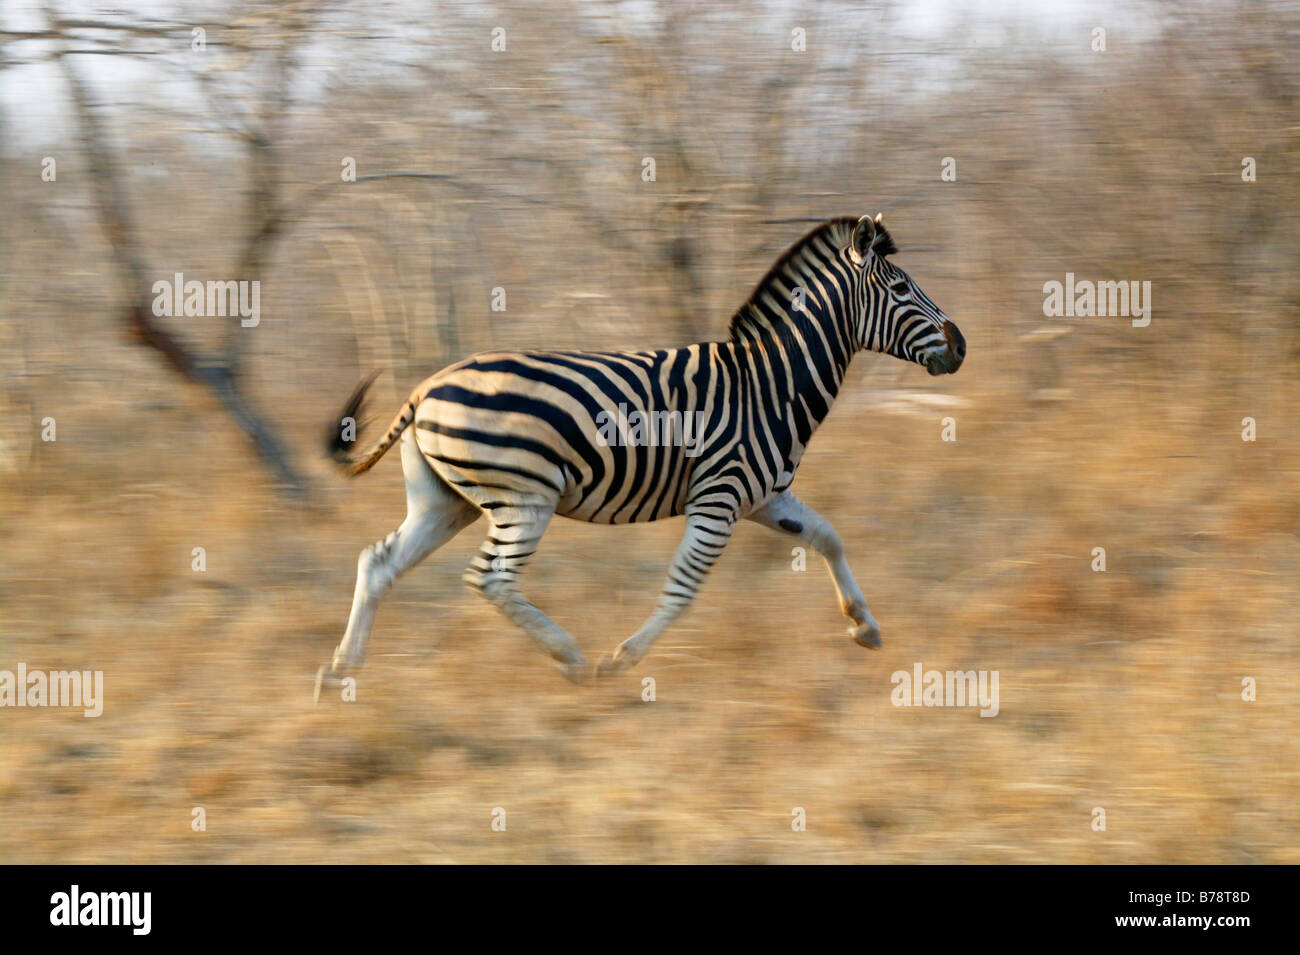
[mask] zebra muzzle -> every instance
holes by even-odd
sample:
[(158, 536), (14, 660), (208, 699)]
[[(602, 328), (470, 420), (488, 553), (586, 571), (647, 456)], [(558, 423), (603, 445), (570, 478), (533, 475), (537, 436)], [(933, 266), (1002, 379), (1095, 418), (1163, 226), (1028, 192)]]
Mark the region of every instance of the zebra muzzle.
[(927, 371), (933, 376), (955, 373), (963, 363), (966, 351), (965, 340), (957, 326), (950, 321), (944, 321), (942, 328), (946, 348), (943, 352), (928, 356), (926, 360)]

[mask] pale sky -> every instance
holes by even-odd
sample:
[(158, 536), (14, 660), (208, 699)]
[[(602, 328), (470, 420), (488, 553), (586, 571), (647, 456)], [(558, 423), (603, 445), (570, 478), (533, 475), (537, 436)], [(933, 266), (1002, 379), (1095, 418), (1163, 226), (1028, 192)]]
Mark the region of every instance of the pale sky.
[[(1104, 25), (1116, 39), (1150, 34), (1155, 7), (1114, 2), (1090, 3), (1079, 0), (905, 0), (890, 7), (880, 18), (879, 28), (902, 51), (938, 48), (941, 59), (948, 40), (968, 48), (992, 50), (1009, 42), (1086, 53), (1090, 28)], [(0, 101), (6, 132), (5, 152), (13, 153), (66, 141), (70, 117), (66, 93), (58, 67), (47, 62), (0, 69)], [(79, 56), (76, 63), (99, 101), (107, 104), (167, 102), (172, 110), (208, 108), (184, 72), (147, 60), (115, 56)], [(427, 24), (436, 22), (437, 3), (411, 3), (389, 0), (356, 7), (327, 7), (326, 23), (333, 28), (368, 33), (368, 49), (385, 48), (395, 60), (421, 52), (399, 21), (407, 18)], [(64, 0), (55, 6), (69, 15), (108, 21), (183, 23), (219, 20), (226, 4), (137, 0), (125, 15), (120, 6), (77, 0)], [(616, 4), (593, 2), (586, 6), (605, 15), (603, 23), (623, 21), (631, 31), (653, 19), (662, 5), (635, 0)], [(37, 29), (43, 22), (43, 4), (27, 0), (7, 0), (0, 12), (0, 25), (9, 30)], [(775, 29), (787, 22), (797, 24), (805, 7), (798, 3), (775, 2), (762, 5), (765, 16), (738, 20), (736, 29)], [(338, 37), (327, 36), (313, 51), (323, 72), (338, 55)], [(47, 43), (26, 42), (7, 45), (10, 58), (26, 60), (50, 49)], [(844, 7), (856, 15), (854, 41), (864, 28), (863, 14), (868, 9), (848, 2)], [(474, 5), (486, 23), (494, 21), (491, 5)], [(499, 5), (501, 22), (510, 23), (513, 4)], [(930, 78), (945, 76), (929, 56), (926, 71)], [(180, 48), (171, 59), (180, 64), (189, 51)], [(303, 72), (305, 85), (312, 83), (310, 70)], [(736, 7), (726, 3), (718, 8), (728, 12)], [(905, 57), (892, 62), (906, 65)], [(385, 67), (374, 66), (379, 76)]]

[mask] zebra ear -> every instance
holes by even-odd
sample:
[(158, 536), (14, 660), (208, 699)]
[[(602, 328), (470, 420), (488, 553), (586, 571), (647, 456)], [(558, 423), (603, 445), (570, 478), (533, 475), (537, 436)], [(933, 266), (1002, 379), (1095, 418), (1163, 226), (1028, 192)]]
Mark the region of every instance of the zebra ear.
[(854, 230), (851, 247), (853, 257), (859, 264), (865, 260), (876, 238), (876, 222), (868, 215), (862, 217), (858, 222)]
[(876, 230), (872, 246), (878, 256), (887, 256), (897, 253), (898, 250), (883, 221), (883, 213), (878, 213), (874, 218)]

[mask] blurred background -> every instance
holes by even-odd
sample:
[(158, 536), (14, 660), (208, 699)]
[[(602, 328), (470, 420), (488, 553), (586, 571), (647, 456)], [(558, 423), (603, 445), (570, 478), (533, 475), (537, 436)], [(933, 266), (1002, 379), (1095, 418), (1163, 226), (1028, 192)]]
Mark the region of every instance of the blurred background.
[[(137, 3), (131, 13), (93, 3), (19, 3), (0, 18), (0, 669), (102, 669), (105, 710), (0, 710), (0, 859), (9, 862), (899, 862), (1300, 863), (1297, 428), (1300, 11), (1295, 3), (763, 3)], [(655, 348), (714, 338), (779, 253), (823, 217), (882, 212), (902, 252), (895, 259), (963, 329), (970, 357), (952, 379), (865, 353), (804, 461), (794, 490), (837, 525), (886, 642), (876, 654), (851, 644), (820, 560), (794, 571), (790, 540), (742, 525), (693, 609), (634, 673), (584, 689), (569, 686), (525, 637), (458, 581), (482, 531), (469, 529), (400, 581), (381, 606), (356, 702), (312, 701), (312, 677), (344, 632), (359, 551), (401, 522), (404, 498), (397, 454), (348, 484), (320, 456), (321, 434), (359, 377), (382, 367), (371, 411), (385, 422), (416, 381), (484, 348)], [(597, 659), (651, 612), (682, 522), (612, 528), (556, 521), (529, 571), (527, 591)], [(1001, 712), (892, 706), (892, 673), (914, 667), (999, 671)], [(1044, 286), (1077, 279), (1151, 282), (1151, 320), (1044, 317)], [(153, 282), (258, 280), (260, 321), (152, 315)]]

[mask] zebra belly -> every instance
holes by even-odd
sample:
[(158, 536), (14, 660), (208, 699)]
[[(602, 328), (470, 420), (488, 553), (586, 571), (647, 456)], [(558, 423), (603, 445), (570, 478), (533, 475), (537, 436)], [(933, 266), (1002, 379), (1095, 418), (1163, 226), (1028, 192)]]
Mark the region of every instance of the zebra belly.
[[(653, 520), (682, 513), (689, 479), (702, 444), (701, 416), (672, 407), (658, 388), (628, 386), (629, 368), (652, 377), (659, 353), (591, 357), (569, 354), (523, 353), (482, 356), (443, 371), (429, 380), (414, 421), (418, 446), (439, 477), (485, 511), (504, 506), (529, 506), (550, 509), (563, 516), (596, 523), (624, 523)], [(611, 360), (622, 362), (618, 383), (606, 370)]]

